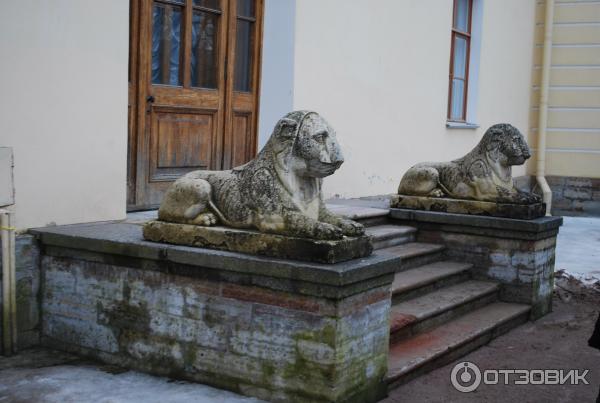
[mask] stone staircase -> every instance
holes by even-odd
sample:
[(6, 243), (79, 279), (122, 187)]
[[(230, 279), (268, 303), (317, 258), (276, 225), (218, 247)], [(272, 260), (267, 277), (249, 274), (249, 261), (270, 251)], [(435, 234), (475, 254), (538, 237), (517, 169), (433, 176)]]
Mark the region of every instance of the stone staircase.
[(350, 216), (366, 225), (377, 253), (392, 254), (401, 258), (392, 287), (392, 305), (390, 319), (390, 348), (388, 360), (388, 372), (386, 380), (390, 390), (422, 374), (451, 362), (480, 347), (499, 335), (528, 320), (530, 309), (528, 305), (500, 302), (499, 297), (500, 286), (497, 282), (472, 279), (471, 264), (444, 260), (444, 246), (416, 241), (417, 230), (411, 227), (395, 225), (385, 220), (387, 210), (379, 210), (378, 217), (375, 211), (370, 211), (368, 217), (362, 217), (368, 209), (362, 208), (363, 211)]

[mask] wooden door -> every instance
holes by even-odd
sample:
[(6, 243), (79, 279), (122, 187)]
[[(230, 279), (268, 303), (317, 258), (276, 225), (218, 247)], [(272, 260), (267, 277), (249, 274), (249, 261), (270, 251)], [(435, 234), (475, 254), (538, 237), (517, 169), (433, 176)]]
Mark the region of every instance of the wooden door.
[(187, 172), (199, 169), (225, 169), (244, 163), (252, 158), (256, 151), (256, 139), (263, 0), (131, 0), (130, 91), (130, 113), (128, 210), (153, 208), (158, 206), (167, 187), (176, 179)]

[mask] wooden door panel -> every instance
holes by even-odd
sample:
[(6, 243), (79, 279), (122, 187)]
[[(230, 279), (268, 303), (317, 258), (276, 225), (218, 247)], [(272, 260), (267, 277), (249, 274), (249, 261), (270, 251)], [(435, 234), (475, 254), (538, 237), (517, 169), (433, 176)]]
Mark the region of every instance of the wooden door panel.
[(224, 164), (227, 166), (234, 167), (242, 165), (249, 161), (249, 155), (252, 151), (254, 142), (252, 138), (252, 113), (246, 112), (234, 111), (232, 128), (230, 136), (226, 136), (226, 143), (224, 149), (226, 151), (224, 157)]
[(153, 107), (151, 134), (150, 165), (150, 182), (163, 181), (171, 181), (192, 170), (214, 168), (213, 159), (213, 140), (216, 136), (215, 131), (216, 127), (215, 122), (216, 111), (166, 108)]

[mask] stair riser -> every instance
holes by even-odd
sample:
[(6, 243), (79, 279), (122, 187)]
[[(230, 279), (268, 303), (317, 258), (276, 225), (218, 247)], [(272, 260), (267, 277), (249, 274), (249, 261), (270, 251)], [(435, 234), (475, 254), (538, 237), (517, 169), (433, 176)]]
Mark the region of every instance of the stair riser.
[(392, 238), (378, 241), (373, 241), (373, 246), (374, 250), (386, 248), (395, 246), (415, 241), (415, 234), (411, 234)]
[(398, 272), (414, 268), (420, 266), (435, 262), (441, 260), (443, 257), (443, 251), (439, 251), (437, 252), (429, 253), (408, 258), (402, 261), (398, 268), (395, 270)]
[(390, 334), (390, 344), (396, 343), (445, 323), (451, 320), (489, 304), (498, 300), (499, 290), (494, 291), (480, 296), (474, 299), (430, 317), (426, 318), (414, 323), (407, 325), (396, 331)]
[(457, 284), (468, 280), (472, 277), (470, 271), (466, 270), (465, 271), (447, 276), (434, 282), (406, 291), (392, 294), (392, 304), (401, 302), (423, 295), (441, 288)]
[(388, 379), (388, 392), (426, 373), (455, 361), (469, 353), (486, 344), (495, 338), (528, 321), (529, 313), (526, 312), (511, 319), (501, 324), (456, 348), (449, 350), (445, 353), (425, 363), (417, 368), (394, 379)]

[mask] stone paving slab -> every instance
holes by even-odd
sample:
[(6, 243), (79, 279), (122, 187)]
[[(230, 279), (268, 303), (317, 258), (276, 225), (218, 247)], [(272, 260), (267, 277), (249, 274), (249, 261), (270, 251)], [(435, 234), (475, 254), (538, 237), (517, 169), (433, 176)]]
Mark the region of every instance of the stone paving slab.
[(242, 273), (294, 280), (299, 280), (335, 286), (342, 286), (393, 273), (402, 260), (402, 256), (377, 251), (368, 257), (332, 264), (315, 263), (256, 256), (232, 252), (177, 245), (160, 244), (144, 240), (142, 234), (142, 226), (136, 224), (118, 223), (96, 223), (31, 229), (30, 232), (38, 237), (44, 245), (64, 248), (64, 254), (70, 250), (78, 250), (145, 259), (155, 260)]
[(487, 229), (499, 229), (528, 232), (536, 232), (556, 230), (561, 226), (563, 221), (562, 217), (546, 216), (531, 220), (516, 219), (497, 217), (479, 216), (431, 211), (423, 211), (407, 209), (392, 208), (390, 211), (390, 216), (395, 219), (406, 220), (412, 220), (439, 224), (458, 225), (465, 227), (477, 227)]

